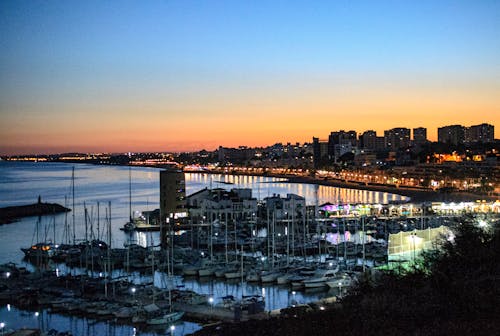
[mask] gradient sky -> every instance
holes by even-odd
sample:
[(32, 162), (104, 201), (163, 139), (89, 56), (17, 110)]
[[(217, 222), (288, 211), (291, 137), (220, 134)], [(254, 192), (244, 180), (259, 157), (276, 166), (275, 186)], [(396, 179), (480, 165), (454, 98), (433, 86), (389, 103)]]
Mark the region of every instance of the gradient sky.
[(429, 138), (436, 141), (437, 127), (452, 124), (468, 126), (485, 122), (495, 125), (498, 139), (500, 122), (500, 1), (186, 1), (3, 1), (0, 5), (0, 154), (51, 153), (70, 151), (173, 151), (213, 149), (219, 146), (270, 145), (276, 142), (311, 141), (314, 135), (325, 139), (330, 132), (342, 129), (361, 131), (373, 129), (383, 136), (383, 130), (395, 127), (427, 127)]

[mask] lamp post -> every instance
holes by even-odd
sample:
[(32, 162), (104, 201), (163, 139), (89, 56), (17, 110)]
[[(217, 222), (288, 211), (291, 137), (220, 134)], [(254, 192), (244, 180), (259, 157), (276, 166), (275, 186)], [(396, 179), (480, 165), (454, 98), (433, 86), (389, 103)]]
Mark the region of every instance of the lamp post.
[(133, 287), (131, 288), (131, 292), (133, 296), (133, 300), (135, 303), (135, 297), (136, 289), (137, 288)]
[(1, 335), (4, 335), (4, 332), (5, 324), (6, 323), (2, 322), (1, 321), (0, 326)]
[(171, 325), (170, 327), (170, 331), (171, 335), (174, 335), (175, 327), (175, 325)]
[(211, 308), (211, 312), (213, 309), (213, 304), (214, 300), (213, 297), (209, 297), (209, 303)]

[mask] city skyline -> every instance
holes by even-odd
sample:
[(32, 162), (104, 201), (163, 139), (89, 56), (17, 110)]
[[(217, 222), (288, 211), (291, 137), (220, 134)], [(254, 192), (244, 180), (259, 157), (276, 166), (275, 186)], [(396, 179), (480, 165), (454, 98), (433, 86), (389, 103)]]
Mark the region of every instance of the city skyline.
[(162, 2), (141, 3), (125, 2), (25, 2), (5, 1), (0, 4), (0, 43), (3, 51), (0, 55), (0, 155), (72, 152), (181, 151), (212, 150), (219, 146), (264, 146), (279, 142), (311, 142), (313, 136), (326, 137), (332, 130), (375, 130), (380, 136), (386, 130), (398, 127), (426, 127), (429, 140), (437, 140), (437, 127), (459, 124), (466, 126), (488, 123), (498, 127), (500, 119), (500, 42), (496, 36), (500, 27), (500, 3), (493, 1), (453, 1), (408, 3), (390, 2), (329, 3), (285, 2), (232, 3)]

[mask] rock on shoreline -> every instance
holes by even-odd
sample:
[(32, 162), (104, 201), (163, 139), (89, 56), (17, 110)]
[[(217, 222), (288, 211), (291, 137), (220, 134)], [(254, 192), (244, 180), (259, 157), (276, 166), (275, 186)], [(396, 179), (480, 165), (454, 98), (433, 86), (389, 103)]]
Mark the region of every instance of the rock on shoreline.
[(28, 204), (30, 205), (14, 206), (0, 208), (0, 224), (6, 224), (11, 223), (23, 217), (37, 216), (67, 212), (71, 210), (59, 204), (55, 203), (44, 203), (38, 202), (40, 203)]

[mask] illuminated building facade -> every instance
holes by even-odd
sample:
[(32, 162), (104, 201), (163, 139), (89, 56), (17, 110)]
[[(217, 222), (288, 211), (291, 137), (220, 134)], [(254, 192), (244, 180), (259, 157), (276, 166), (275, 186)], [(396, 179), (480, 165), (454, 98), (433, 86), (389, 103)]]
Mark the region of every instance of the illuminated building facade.
[(465, 129), (465, 138), (466, 142), (477, 143), (489, 143), (494, 141), (494, 126), (489, 124), (483, 123), (483, 124), (471, 126)]
[(169, 226), (179, 224), (182, 218), (188, 217), (187, 216), (185, 181), (184, 173), (179, 170), (162, 170), (160, 173), (160, 204), (161, 230), (163, 234), (162, 239), (162, 243), (165, 243), (166, 239), (165, 235), (170, 231)]
[(423, 127), (419, 127), (417, 128), (413, 128), (413, 140), (414, 144), (423, 144), (427, 142), (427, 129)]
[(409, 147), (410, 145), (410, 129), (406, 128), (394, 128), (384, 132), (385, 145), (388, 150), (393, 150), (393, 151)]
[(438, 142), (440, 142), (454, 145), (463, 144), (465, 140), (465, 127), (461, 125), (451, 125), (449, 126), (445, 126), (438, 128)]

